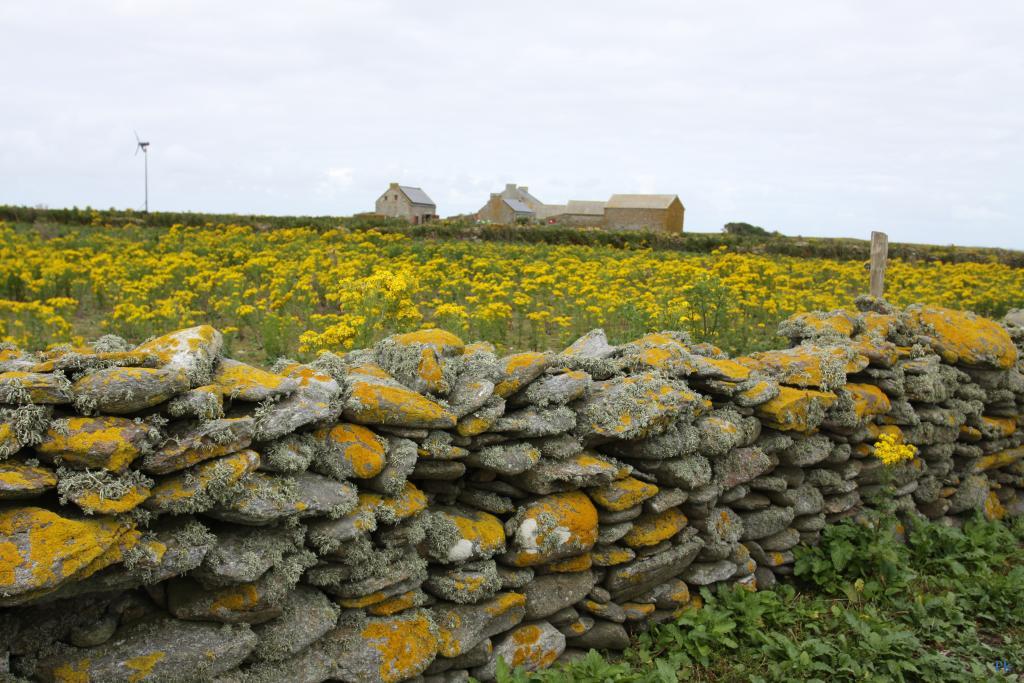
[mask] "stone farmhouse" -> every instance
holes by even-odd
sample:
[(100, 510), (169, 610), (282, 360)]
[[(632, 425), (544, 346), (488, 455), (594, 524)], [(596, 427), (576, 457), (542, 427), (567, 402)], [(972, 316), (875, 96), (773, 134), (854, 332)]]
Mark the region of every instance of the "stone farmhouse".
[(375, 213), (385, 216), (404, 219), (414, 225), (428, 222), (438, 218), (436, 206), (433, 201), (421, 188), (401, 185), (393, 181), (387, 189), (376, 201)]
[(514, 224), (522, 221), (533, 222), (537, 220), (537, 214), (527, 203), (520, 199), (507, 197), (500, 193), (492, 193), (487, 203), (480, 210), (477, 215), (479, 220), (500, 224)]
[(664, 232), (683, 232), (685, 208), (677, 195), (657, 194), (615, 194), (607, 201), (570, 200), (565, 204), (545, 204), (530, 193), (527, 187), (509, 183), (500, 193), (492, 193), (487, 203), (477, 214), (478, 219), (495, 223), (509, 224), (524, 221), (600, 227), (617, 230), (632, 230), (649, 229)]

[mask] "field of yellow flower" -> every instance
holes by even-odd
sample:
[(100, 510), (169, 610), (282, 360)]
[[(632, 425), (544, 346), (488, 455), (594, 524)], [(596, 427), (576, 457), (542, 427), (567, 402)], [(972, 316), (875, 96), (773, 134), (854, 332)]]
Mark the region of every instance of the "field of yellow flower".
[[(67, 227), (54, 233), (0, 221), (0, 340), (33, 348), (114, 333), (136, 341), (176, 327), (208, 322), (223, 330), (233, 355), (260, 361), (284, 355), (305, 358), (322, 349), (341, 350), (368, 345), (393, 332), (440, 325), (471, 339), (487, 339), (506, 349), (559, 348), (589, 329), (602, 326), (617, 343), (651, 330), (680, 329), (732, 351), (778, 346), (776, 323), (795, 311), (842, 308), (867, 289), (867, 273), (862, 262), (735, 253), (721, 248), (706, 254), (586, 245), (558, 245), (413, 238), (391, 231), (297, 228), (266, 230), (238, 225), (173, 226), (169, 228), (100, 225)], [(1000, 263), (908, 263), (890, 260), (886, 293), (893, 303), (927, 302), (999, 316), (1009, 308), (1024, 306), (1024, 270)]]

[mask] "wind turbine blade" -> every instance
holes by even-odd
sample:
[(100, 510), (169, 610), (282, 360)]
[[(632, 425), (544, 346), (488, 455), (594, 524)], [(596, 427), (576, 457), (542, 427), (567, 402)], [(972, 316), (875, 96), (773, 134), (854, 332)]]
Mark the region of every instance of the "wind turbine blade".
[(141, 142), (137, 132), (137, 130), (133, 130), (137, 143), (139, 143)]

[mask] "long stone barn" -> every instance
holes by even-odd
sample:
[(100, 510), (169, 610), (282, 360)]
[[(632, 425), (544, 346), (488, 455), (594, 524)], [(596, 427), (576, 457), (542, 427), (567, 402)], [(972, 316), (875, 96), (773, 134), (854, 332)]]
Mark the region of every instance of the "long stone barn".
[(610, 229), (631, 230), (652, 229), (665, 232), (677, 233), (683, 230), (685, 208), (677, 195), (633, 194), (613, 194), (604, 208), (604, 226)]

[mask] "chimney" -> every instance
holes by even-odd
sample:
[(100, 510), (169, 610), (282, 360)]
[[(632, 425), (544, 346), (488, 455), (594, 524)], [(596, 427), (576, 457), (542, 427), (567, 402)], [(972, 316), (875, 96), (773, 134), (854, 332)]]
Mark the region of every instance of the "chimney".
[(395, 182), (391, 182), (389, 185), (389, 189), (391, 190), (395, 190), (399, 188), (399, 183)]
[(519, 186), (519, 188), (523, 193), (528, 192), (528, 187), (526, 186)]
[(508, 192), (512, 192), (516, 190), (516, 184), (514, 183), (507, 183), (505, 187), (505, 191)]

